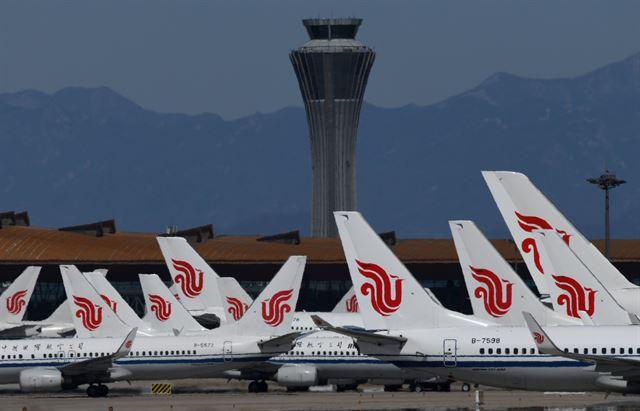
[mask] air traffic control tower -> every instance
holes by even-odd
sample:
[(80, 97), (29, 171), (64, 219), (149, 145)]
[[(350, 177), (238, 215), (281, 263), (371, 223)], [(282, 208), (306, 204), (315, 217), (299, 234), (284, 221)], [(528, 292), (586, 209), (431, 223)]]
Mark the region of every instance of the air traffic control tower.
[(375, 52), (354, 38), (363, 19), (351, 18), (332, 18), (328, 19), (305, 19), (303, 23), (310, 38), (308, 42), (290, 53), (290, 58), (297, 76), (305, 107), (310, 132), (313, 181), (311, 235), (315, 237), (328, 237), (338, 235), (332, 212), (338, 210), (356, 210), (356, 186), (355, 163), (356, 136), (363, 97), (368, 77), (375, 58)]

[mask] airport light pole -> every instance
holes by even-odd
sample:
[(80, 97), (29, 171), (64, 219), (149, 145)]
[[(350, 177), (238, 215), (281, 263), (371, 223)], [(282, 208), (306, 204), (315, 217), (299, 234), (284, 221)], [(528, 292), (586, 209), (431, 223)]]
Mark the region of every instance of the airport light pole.
[(596, 185), (605, 192), (605, 256), (609, 258), (610, 242), (610, 233), (609, 210), (609, 190), (627, 182), (624, 180), (617, 179), (615, 174), (609, 172), (609, 170), (605, 170), (604, 174), (603, 174), (597, 178), (591, 178), (587, 179), (587, 182)]

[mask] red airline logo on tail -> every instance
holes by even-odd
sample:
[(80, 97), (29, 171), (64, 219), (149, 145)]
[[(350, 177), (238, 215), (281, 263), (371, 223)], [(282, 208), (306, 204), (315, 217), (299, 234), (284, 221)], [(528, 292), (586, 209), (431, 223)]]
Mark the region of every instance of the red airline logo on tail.
[(364, 296), (370, 295), (371, 304), (373, 309), (382, 316), (387, 316), (397, 311), (400, 306), (402, 299), (402, 282), (403, 280), (394, 275), (390, 275), (381, 267), (372, 263), (366, 263), (356, 260), (360, 274), (373, 282), (366, 282), (361, 286), (360, 291)]
[(537, 344), (542, 344), (544, 341), (544, 336), (541, 334), (537, 332), (533, 332), (533, 334), (532, 334), (534, 339)]
[(229, 305), (227, 312), (231, 314), (234, 320), (234, 321), (238, 321), (244, 314), (248, 308), (248, 304), (241, 302), (238, 298), (232, 297), (226, 297), (226, 300)]
[(163, 322), (169, 319), (171, 315), (172, 310), (171, 303), (166, 300), (159, 295), (153, 294), (149, 294), (148, 298), (151, 305), (150, 310), (154, 312), (155, 316), (159, 321)]
[(182, 291), (187, 297), (192, 298), (197, 297), (202, 292), (203, 286), (203, 271), (196, 269), (186, 261), (172, 259), (173, 268), (180, 272), (175, 278), (175, 282), (180, 286)]
[(89, 299), (82, 297), (77, 296), (73, 296), (73, 300), (78, 309), (75, 313), (76, 317), (81, 319), (83, 325), (87, 330), (92, 331), (96, 330), (102, 323), (102, 307), (97, 306), (92, 303)]
[(359, 312), (359, 310), (357, 298), (355, 294), (346, 300), (346, 311), (350, 313), (354, 313)]
[[(554, 228), (544, 219), (536, 216), (528, 216), (520, 214), (517, 210), (515, 214), (518, 220), (518, 224), (522, 230), (529, 233), (535, 230), (550, 230)], [(540, 257), (537, 245), (535, 239), (529, 237), (524, 239), (521, 244), (521, 250), (526, 254), (532, 253), (533, 255), (534, 263), (536, 267), (541, 274), (545, 274), (540, 261)], [(555, 229), (556, 232), (561, 235), (563, 241), (568, 245), (570, 240), (571, 235), (563, 230)]]
[(27, 290), (21, 290), (16, 292), (7, 298), (6, 303), (6, 307), (9, 313), (15, 315), (19, 313), (26, 304), (25, 297), (27, 293)]
[(262, 317), (265, 323), (273, 327), (280, 325), (284, 320), (285, 313), (291, 312), (292, 309), (290, 305), (286, 303), (293, 295), (293, 289), (277, 291), (272, 297), (261, 302), (261, 309)]
[(106, 304), (110, 307), (113, 312), (117, 312), (117, 302), (116, 302), (105, 295), (104, 294), (100, 294), (100, 296)]
[(585, 311), (590, 317), (594, 314), (595, 308), (595, 295), (597, 291), (590, 288), (584, 287), (577, 281), (571, 277), (554, 275), (553, 278), (557, 287), (566, 292), (558, 296), (557, 301), (558, 305), (565, 305), (567, 315), (576, 318), (580, 318), (579, 311)]
[(490, 315), (496, 318), (502, 317), (507, 314), (512, 304), (512, 283), (500, 278), (490, 270), (478, 268), (470, 266), (472, 273), (472, 277), (481, 284), (474, 291), (474, 296), (479, 299), (483, 300), (485, 310)]

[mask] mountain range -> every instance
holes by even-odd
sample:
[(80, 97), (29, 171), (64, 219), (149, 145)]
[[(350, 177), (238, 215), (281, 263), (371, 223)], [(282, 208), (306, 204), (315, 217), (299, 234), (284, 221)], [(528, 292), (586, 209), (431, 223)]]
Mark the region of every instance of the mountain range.
[[(304, 110), (297, 106), (227, 121), (215, 114), (166, 114), (147, 110), (110, 89), (69, 87), (52, 94), (31, 90), (0, 94), (0, 142), (4, 153), (0, 167), (0, 210), (29, 210), (33, 225), (57, 227), (115, 218), (120, 231), (162, 231), (171, 224), (182, 228), (211, 223), (218, 234), (268, 234), (296, 229), (308, 234), (311, 187), (309, 142)], [(616, 238), (638, 238), (640, 223), (640, 161), (640, 53), (575, 78), (535, 79), (497, 72), (471, 90), (432, 105), (383, 108), (365, 103), (360, 121), (357, 156), (358, 208), (378, 231), (395, 230), (399, 237), (449, 237), (447, 219), (473, 219), (491, 237), (507, 237), (507, 231), (480, 174), (481, 169), (523, 171), (588, 236), (602, 238), (603, 193), (584, 181), (608, 168), (629, 182), (612, 192), (612, 233)]]

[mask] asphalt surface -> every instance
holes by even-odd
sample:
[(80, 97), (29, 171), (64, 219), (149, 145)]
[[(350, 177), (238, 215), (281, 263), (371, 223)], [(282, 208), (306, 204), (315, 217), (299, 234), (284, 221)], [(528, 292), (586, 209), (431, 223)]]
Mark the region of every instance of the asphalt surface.
[[(463, 392), (455, 390), (449, 393), (431, 392), (384, 392), (378, 386), (364, 386), (357, 392), (336, 393), (329, 387), (314, 387), (311, 392), (289, 393), (275, 385), (270, 385), (270, 393), (252, 394), (246, 393), (246, 383), (228, 383), (217, 380), (188, 381), (174, 382), (172, 395), (151, 395), (150, 382), (137, 382), (130, 386), (125, 383), (112, 384), (109, 398), (87, 398), (83, 390), (49, 394), (21, 394), (17, 387), (0, 387), (0, 410), (46, 411), (57, 410), (96, 410), (109, 411), (132, 410), (183, 410), (187, 411), (220, 410), (352, 410), (394, 409), (413, 410), (432, 409), (436, 410), (475, 409), (475, 391)], [(607, 397), (600, 393), (548, 393), (486, 389), (484, 393), (484, 409), (524, 409), (528, 410), (547, 409), (588, 409), (614, 411), (640, 408), (640, 396), (624, 396), (613, 394)]]

